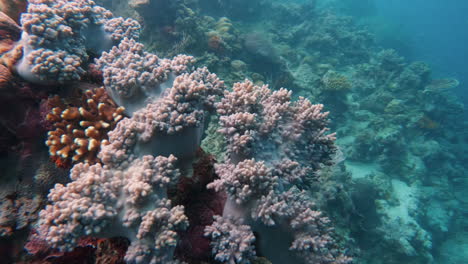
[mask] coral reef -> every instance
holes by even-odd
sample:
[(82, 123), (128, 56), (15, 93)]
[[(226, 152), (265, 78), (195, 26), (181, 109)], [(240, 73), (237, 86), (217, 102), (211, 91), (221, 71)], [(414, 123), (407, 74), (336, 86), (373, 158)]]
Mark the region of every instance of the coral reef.
[(11, 88), (13, 79), (13, 75), (9, 69), (3, 65), (0, 64), (0, 91), (2, 91), (7, 90)]
[[(274, 92), (270, 91), (267, 86), (258, 87), (247, 81), (235, 84), (233, 92), (225, 92), (220, 104), (216, 104), (216, 98), (222, 95), (224, 84), (205, 68), (189, 70), (187, 64), (192, 58), (180, 56), (173, 60), (160, 59), (155, 55), (143, 52), (143, 45), (125, 38), (120, 45), (98, 59), (98, 68), (103, 70), (105, 87), (117, 98), (148, 90), (149, 100), (128, 100), (137, 106), (131, 117), (122, 119), (109, 134), (109, 144), (103, 145), (98, 155), (102, 162), (92, 165), (78, 162), (72, 169), (70, 177), (73, 181), (65, 185), (57, 184), (48, 195), (50, 203), (40, 214), (38, 235), (53, 246), (65, 250), (71, 250), (82, 235), (112, 236), (116, 231), (130, 239), (131, 243), (125, 257), (128, 262), (168, 263), (172, 258), (177, 239), (176, 232), (187, 228), (188, 220), (182, 205), (171, 206), (166, 194), (171, 185), (175, 185), (181, 175), (195, 158), (210, 111), (216, 110), (221, 116), (222, 132), (228, 141), (228, 160), (214, 167), (221, 178), (207, 185), (217, 191), (227, 191), (228, 199), (224, 214), (234, 207), (234, 199), (240, 204), (253, 200), (255, 205), (245, 207), (245, 216), (252, 210), (252, 220), (265, 228), (282, 222), (286, 223), (287, 229), (281, 229), (280, 233), (292, 232), (287, 241), (278, 243), (283, 252), (291, 248), (305, 263), (337, 261), (341, 263), (350, 262), (348, 258), (342, 255), (329, 235), (328, 219), (312, 209), (314, 205), (303, 193), (295, 191), (297, 183), (310, 181), (320, 167), (330, 163), (334, 148), (333, 144), (334, 134), (326, 135), (327, 113), (321, 113), (323, 105), (313, 105), (302, 97), (296, 102), (290, 102), (292, 93), (284, 89)], [(233, 194), (229, 183), (237, 176), (242, 177), (242, 166), (255, 168), (252, 174), (259, 173), (260, 178), (250, 183), (246, 178), (244, 192)], [(254, 159), (265, 160), (271, 158), (267, 151), (253, 152), (253, 149), (279, 151), (276, 158), (266, 163)], [(268, 232), (263, 232), (261, 249), (268, 257)], [(116, 79), (111, 72), (119, 72), (125, 77)], [(152, 92), (158, 85), (165, 86), (165, 90)], [(59, 109), (60, 114), (78, 112)], [(226, 257), (219, 257), (222, 252), (217, 252), (217, 259), (227, 261)], [(252, 253), (239, 257), (238, 262), (247, 256), (253, 256), (253, 245)], [(195, 240), (198, 232), (196, 228), (191, 235)], [(213, 221), (205, 221), (198, 224), (210, 225)], [(239, 241), (238, 247), (244, 248), (243, 242)], [(248, 240), (253, 242), (253, 233)], [(273, 261), (279, 255), (273, 254)], [(134, 63), (121, 63), (125, 60)], [(126, 71), (127, 67), (134, 71)]]
[(113, 18), (111, 12), (97, 5), (92, 1), (83, 0), (73, 1), (39, 0), (30, 0), (26, 14), (24, 12), (21, 19), (23, 32), (21, 39), (23, 47), (23, 57), (16, 66), (16, 70), (23, 78), (32, 82), (45, 83), (61, 83), (69, 81), (79, 80), (84, 73), (89, 56), (87, 50), (92, 51), (96, 54), (109, 49), (124, 37), (138, 38), (140, 27), (137, 21), (131, 19)]
[(192, 166), (193, 175), (190, 178), (186, 177), (182, 177), (179, 182), (176, 189), (170, 190), (169, 195), (175, 204), (184, 206), (186, 215), (189, 221), (189, 226), (186, 231), (180, 234), (180, 240), (175, 252), (175, 256), (182, 261), (189, 263), (194, 263), (202, 261), (210, 263), (214, 261), (211, 253), (210, 244), (210, 239), (204, 236), (204, 232), (205, 226), (213, 224), (213, 216), (222, 214), (223, 209), (226, 198), (224, 193), (217, 192), (205, 188), (207, 184), (218, 178), (215, 172), (214, 165), (216, 161), (212, 156), (205, 153), (199, 148)]
[(46, 118), (52, 128), (48, 133), (46, 144), (49, 148), (49, 153), (52, 160), (54, 160), (58, 167), (67, 167), (74, 163), (82, 162), (93, 164), (99, 161), (97, 155), (102, 145), (108, 144), (107, 137), (107, 133), (115, 128), (116, 124), (123, 118), (124, 107), (118, 107), (108, 96), (104, 88), (90, 88), (82, 92), (81, 100), (73, 104), (68, 104), (57, 95), (48, 99), (45, 103), (50, 110)]
[(249, 263), (251, 258), (256, 255), (254, 245), (255, 237), (251, 229), (248, 225), (242, 225), (232, 220), (218, 216), (215, 216), (215, 220), (213, 224), (205, 228), (205, 235), (211, 237), (213, 248), (213, 252), (215, 255), (215, 259), (223, 263)]
[(74, 166), (70, 176), (73, 181), (65, 186), (57, 184), (48, 195), (49, 201), (53, 203), (41, 211), (38, 232), (40, 236), (53, 246), (63, 249), (72, 249), (79, 238), (85, 235), (97, 235), (106, 233), (111, 236), (125, 235), (131, 242), (125, 257), (126, 261), (132, 263), (144, 262), (153, 263), (168, 263), (172, 258), (172, 252), (176, 244), (177, 231), (185, 229), (188, 223), (182, 206), (171, 207), (171, 202), (166, 198), (165, 189), (170, 183), (174, 184), (181, 173), (175, 167), (176, 158), (172, 156), (167, 158), (160, 156), (155, 158), (151, 156), (144, 156), (122, 165), (113, 167), (109, 163), (104, 167), (100, 164), (90, 165), (81, 163)]
[[(84, 235), (110, 236), (115, 235), (123, 235), (130, 239), (131, 243), (125, 257), (126, 262), (170, 263), (177, 243), (177, 232), (185, 230), (188, 224), (188, 219), (184, 214), (184, 206), (179, 205), (171, 206), (171, 202), (167, 197), (167, 190), (177, 183), (181, 172), (179, 168), (184, 168), (184, 159), (190, 161), (194, 158), (200, 142), (208, 112), (214, 110), (215, 98), (223, 92), (223, 82), (204, 68), (200, 68), (176, 77), (161, 97), (153, 99), (143, 108), (133, 113), (132, 118), (124, 118), (109, 134), (109, 144), (102, 146), (98, 156), (102, 161), (93, 165), (78, 163), (72, 168), (70, 176), (72, 182), (65, 185), (57, 184), (49, 193), (48, 198), (51, 203), (40, 214), (38, 233), (40, 237), (55, 247), (69, 250), (73, 248), (80, 237)], [(105, 62), (115, 67), (119, 65), (109, 59)], [(123, 69), (128, 65), (120, 65)], [(180, 158), (179, 162), (174, 155)]]
[(346, 91), (350, 89), (351, 89), (352, 85), (348, 79), (344, 76), (336, 72), (332, 71), (327, 71), (322, 78), (322, 82), (326, 91), (335, 92), (339, 92)]
[[(26, 11), (26, 0), (0, 1), (0, 34), (0, 189), (0, 248), (1, 262), (32, 263), (78, 262), (83, 263), (327, 263), (462, 263), (465, 258), (467, 197), (467, 126), (465, 110), (452, 91), (464, 85), (459, 76), (435, 79), (428, 65), (421, 62), (408, 62), (395, 50), (383, 49), (374, 42), (373, 33), (341, 12), (373, 12), (368, 0), (362, 2), (362, 11), (351, 6), (352, 1), (166, 0), (31, 0)], [(51, 162), (45, 144), (47, 130), (50, 155), (56, 163)], [(135, 19), (115, 18), (107, 9), (118, 15)], [(21, 249), (29, 232), (26, 252)], [(23, 13), (22, 25), (18, 27), (19, 13)], [(46, 193), (50, 202), (43, 208)]]
[(170, 88), (176, 76), (180, 75), (187, 71), (188, 67), (194, 62), (194, 58), (186, 55), (179, 55), (171, 60), (167, 59), (160, 59), (156, 55), (144, 51), (144, 45), (138, 43), (134, 40), (125, 38), (119, 45), (108, 52), (104, 52), (101, 57), (97, 60), (97, 67), (103, 71), (104, 80), (104, 84), (109, 94), (120, 106), (124, 106), (130, 115), (135, 111), (146, 106), (148, 98), (152, 97), (156, 97), (162, 94), (166, 88)]
[[(352, 261), (340, 252), (329, 233), (328, 219), (313, 209), (315, 205), (299, 190), (315, 177), (315, 172), (326, 164), (331, 164), (331, 157), (334, 152), (334, 134), (327, 135), (328, 128), (326, 128), (328, 113), (321, 112), (323, 105), (312, 105), (306, 98), (300, 98), (295, 102), (291, 102), (291, 92), (284, 89), (272, 92), (267, 86), (258, 87), (249, 81), (235, 84), (231, 92), (227, 91), (217, 107), (220, 118), (221, 131), (228, 143), (226, 161), (215, 166), (219, 178), (207, 187), (227, 192), (228, 199), (223, 212), (223, 217), (234, 217), (240, 224), (250, 224), (254, 232), (259, 233), (259, 250), (272, 262), (285, 262), (293, 260), (297, 263), (346, 263)], [(232, 247), (222, 247), (233, 233), (218, 241), (216, 237), (217, 226), (229, 223), (218, 218), (212, 228), (207, 227), (206, 231), (222, 245), (214, 245), (215, 253), (219, 260), (241, 263), (248, 262), (238, 250), (230, 251)], [(249, 242), (248, 235), (244, 229), (242, 237)], [(233, 238), (245, 245), (240, 238)], [(273, 237), (282, 237), (280, 242)]]
[(73, 263), (124, 263), (124, 256), (129, 244), (127, 239), (123, 238), (98, 239), (89, 237), (84, 237), (77, 243), (78, 245), (73, 251), (67, 252), (61, 252), (56, 249), (51, 248), (49, 244), (37, 237), (37, 232), (33, 230), (31, 233), (29, 241), (26, 243), (25, 248), (29, 254), (19, 263), (34, 263), (38, 262), (43, 263), (51, 263), (49, 262), (60, 263), (66, 262)]
[(452, 79), (441, 79), (431, 80), (431, 82), (426, 86), (424, 91), (429, 92), (429, 91), (436, 92), (445, 90), (457, 87), (459, 85), (459, 81), (456, 79), (450, 78)]

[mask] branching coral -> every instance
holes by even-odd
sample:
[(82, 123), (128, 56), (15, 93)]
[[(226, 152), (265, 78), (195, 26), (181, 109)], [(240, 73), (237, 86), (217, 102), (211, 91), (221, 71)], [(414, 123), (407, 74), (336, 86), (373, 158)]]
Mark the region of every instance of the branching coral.
[[(101, 152), (101, 159), (116, 162), (122, 162), (134, 153), (138, 155), (146, 154), (157, 155), (168, 155), (173, 154), (180, 158), (194, 155), (200, 144), (205, 124), (208, 119), (208, 112), (213, 111), (216, 98), (223, 93), (224, 83), (205, 68), (199, 68), (191, 72), (178, 75), (172, 80), (163, 81), (170, 75), (170, 70), (175, 73), (180, 73), (187, 69), (185, 62), (191, 57), (180, 55), (173, 60), (159, 60), (156, 55), (145, 53), (144, 58), (135, 54), (128, 57), (136, 59), (141, 58), (141, 71), (134, 71), (144, 79), (148, 78), (149, 86), (140, 86), (146, 82), (140, 82), (132, 76), (132, 67), (127, 71), (119, 56), (111, 56), (104, 54), (99, 63), (104, 68), (104, 72), (121, 72), (125, 75), (120, 81), (105, 73), (105, 87), (114, 91), (126, 91), (130, 89), (129, 94), (139, 93), (158, 94), (148, 99), (139, 95), (132, 101), (125, 101), (139, 107), (145, 102), (149, 101), (143, 108), (133, 113), (133, 117), (122, 120), (113, 132), (108, 133), (111, 144)], [(110, 53), (121, 53), (128, 43), (125, 39), (118, 49), (113, 49)], [(161, 83), (154, 79), (150, 79), (152, 74), (163, 78)], [(151, 65), (155, 60), (166, 66)], [(157, 92), (160, 86), (164, 86), (166, 90)]]
[[(217, 97), (223, 93), (224, 83), (205, 68), (199, 68), (190, 72), (178, 75), (160, 96), (154, 98), (143, 108), (135, 112), (131, 118), (124, 118), (109, 134), (109, 144), (102, 147), (98, 156), (102, 162), (94, 164), (78, 163), (72, 168), (70, 177), (73, 181), (65, 186), (58, 184), (50, 192), (48, 198), (51, 203), (40, 213), (39, 235), (54, 246), (63, 249), (71, 249), (82, 235), (123, 235), (132, 241), (125, 258), (128, 263), (172, 263), (172, 257), (177, 241), (177, 232), (186, 229), (188, 222), (183, 206), (171, 206), (171, 202), (167, 197), (167, 189), (176, 183), (181, 173), (178, 168), (184, 168), (183, 158), (190, 160), (198, 149), (206, 120), (210, 111), (214, 111)], [(127, 65), (108, 60), (100, 59), (101, 66), (104, 62), (109, 66), (119, 66), (122, 72)], [(79, 115), (83, 110), (61, 111), (61, 114)], [(178, 66), (185, 64), (172, 61), (171, 69), (177, 72)], [(154, 54), (147, 57), (157, 58)], [(163, 60), (170, 64), (170, 60)]]
[(249, 259), (255, 256), (255, 252), (254, 245), (255, 237), (250, 227), (246, 225), (237, 224), (235, 220), (233, 220), (215, 215), (215, 221), (211, 226), (207, 226), (205, 230), (205, 235), (211, 237), (215, 259), (223, 263), (231, 263), (246, 264), (250, 263)]
[(24, 56), (17, 66), (18, 73), (24, 78), (33, 82), (57, 82), (61, 83), (69, 81), (78, 80), (85, 71), (86, 63), (88, 59), (88, 50), (98, 54), (110, 48), (124, 37), (137, 38), (139, 34), (140, 26), (137, 22), (131, 19), (112, 18), (112, 13), (89, 0), (66, 1), (62, 0), (30, 0), (27, 11), (21, 18), (23, 30), (21, 40)]
[(114, 47), (108, 52), (104, 52), (101, 57), (97, 60), (97, 67), (103, 71), (104, 80), (104, 84), (111, 97), (120, 105), (125, 107), (130, 114), (146, 105), (149, 97), (161, 95), (166, 89), (171, 87), (175, 77), (187, 71), (190, 64), (194, 63), (194, 58), (186, 55), (179, 55), (171, 60), (167, 59), (161, 59), (156, 55), (144, 51), (144, 45), (133, 40), (125, 38), (119, 45)]
[[(315, 207), (308, 197), (297, 190), (296, 184), (306, 182), (315, 176), (315, 172), (324, 164), (330, 164), (334, 150), (334, 134), (326, 134), (327, 114), (322, 112), (323, 105), (312, 105), (305, 97), (291, 103), (291, 92), (284, 89), (272, 92), (267, 86), (255, 86), (249, 81), (235, 84), (232, 91), (226, 91), (224, 97), (217, 105), (217, 110), (220, 115), (221, 132), (228, 142), (227, 161), (214, 167), (221, 178), (209, 184), (208, 188), (227, 192), (228, 196), (223, 215), (244, 219), (243, 223), (252, 225), (253, 231), (260, 233), (258, 244), (262, 253), (274, 262), (283, 263), (294, 261), (294, 263), (346, 263), (351, 260), (340, 253), (329, 233), (328, 219), (313, 209)], [(229, 254), (228, 249), (216, 246), (215, 254)], [(273, 238), (282, 236), (281, 241)], [(290, 254), (287, 249), (294, 253)]]
[(39, 231), (40, 236), (52, 245), (64, 249), (71, 249), (82, 235), (120, 236), (125, 235), (131, 242), (125, 258), (128, 263), (168, 263), (172, 258), (172, 252), (176, 244), (176, 231), (185, 229), (188, 223), (181, 206), (171, 207), (171, 202), (166, 197), (166, 188), (177, 181), (180, 173), (175, 167), (176, 160), (175, 156), (163, 157), (144, 156), (120, 166), (95, 164), (91, 165), (81, 163), (74, 166), (70, 176), (73, 181), (65, 186), (58, 184), (49, 193), (48, 198), (52, 205), (48, 205), (40, 214)]
[(296, 159), (304, 164), (309, 164), (312, 169), (317, 169), (322, 162), (328, 163), (334, 148), (334, 134), (326, 135), (328, 128), (326, 128), (328, 112), (322, 112), (323, 104), (312, 105), (309, 100), (301, 97), (297, 102), (291, 102), (291, 92), (283, 88), (273, 92), (266, 86), (259, 87), (248, 81), (234, 84), (232, 92), (225, 92), (224, 97), (217, 106), (217, 110), (220, 115), (221, 132), (228, 141), (228, 154), (232, 161), (237, 162), (247, 157), (268, 160), (280, 160), (285, 158)]
[[(95, 164), (78, 163), (71, 170), (71, 182), (65, 186), (58, 183), (48, 196), (50, 203), (40, 214), (39, 235), (54, 246), (63, 249), (71, 249), (82, 235), (111, 236), (117, 234), (129, 237), (131, 244), (124, 259), (130, 263), (171, 263), (179, 232), (188, 227), (183, 205), (173, 206), (167, 196), (168, 188), (178, 181), (180, 176), (189, 176), (194, 172), (191, 166), (200, 144), (209, 113), (215, 110), (220, 114), (220, 131), (226, 138), (228, 147), (226, 161), (214, 167), (220, 178), (208, 185), (210, 189), (222, 194), (209, 197), (223, 197), (225, 192), (228, 196), (223, 215), (215, 218), (214, 224), (205, 228), (205, 234), (211, 238), (216, 261), (247, 264), (255, 254), (253, 242), (258, 239), (259, 250), (274, 262), (315, 263), (345, 263), (350, 261), (341, 252), (330, 235), (329, 220), (314, 209), (314, 205), (297, 186), (317, 176), (316, 172), (323, 166), (331, 163), (334, 150), (334, 134), (327, 134), (327, 113), (322, 112), (323, 105), (314, 105), (304, 97), (292, 103), (290, 90), (271, 91), (267, 86), (258, 87), (247, 81), (235, 84), (231, 92), (224, 90), (224, 83), (205, 68), (196, 69), (189, 67), (193, 60), (190, 56), (180, 55), (171, 60), (163, 59), (144, 51), (144, 46), (132, 39), (124, 38), (118, 46), (103, 54), (97, 61), (97, 67), (103, 71), (105, 88), (116, 101), (130, 109), (131, 116), (120, 121), (109, 134), (109, 144), (103, 145), (98, 155), (100, 162)], [(73, 115), (81, 112), (76, 110), (64, 113)], [(224, 92), (224, 96), (218, 104), (217, 100)]]
[(124, 108), (116, 105), (108, 96), (104, 88), (93, 88), (85, 91), (82, 96), (81, 101), (76, 105), (67, 104), (57, 96), (49, 99), (48, 103), (52, 108), (50, 113), (45, 118), (52, 123), (54, 130), (48, 132), (48, 137), (46, 144), (49, 148), (49, 152), (51, 157), (59, 167), (67, 167), (72, 163), (83, 162), (93, 164), (99, 161), (97, 155), (102, 145), (108, 144), (107, 135), (123, 117)]

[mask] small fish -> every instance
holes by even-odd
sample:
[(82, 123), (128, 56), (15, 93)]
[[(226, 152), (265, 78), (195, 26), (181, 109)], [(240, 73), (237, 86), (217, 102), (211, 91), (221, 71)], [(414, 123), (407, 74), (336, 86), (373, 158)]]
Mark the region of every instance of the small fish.
[(444, 79), (436, 79), (431, 81), (425, 88), (423, 92), (434, 92), (443, 91), (457, 87), (459, 85), (459, 81), (457, 79), (453, 78), (448, 78)]

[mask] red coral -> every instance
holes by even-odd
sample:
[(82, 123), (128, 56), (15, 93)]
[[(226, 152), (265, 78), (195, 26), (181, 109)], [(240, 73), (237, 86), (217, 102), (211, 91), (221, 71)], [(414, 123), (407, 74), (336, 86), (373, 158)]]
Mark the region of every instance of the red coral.
[(177, 187), (177, 195), (174, 199), (177, 205), (184, 205), (186, 215), (189, 219), (189, 228), (180, 235), (180, 241), (176, 249), (175, 255), (179, 258), (190, 263), (196, 263), (202, 261), (211, 261), (210, 239), (204, 236), (204, 229), (206, 225), (211, 225), (213, 221), (213, 216), (222, 214), (223, 209), (226, 198), (225, 193), (218, 193), (212, 190), (207, 190), (206, 185), (216, 179), (217, 177), (214, 171), (214, 167), (215, 159), (210, 155), (199, 149), (197, 152), (197, 160), (193, 166), (193, 175), (191, 178), (183, 177)]

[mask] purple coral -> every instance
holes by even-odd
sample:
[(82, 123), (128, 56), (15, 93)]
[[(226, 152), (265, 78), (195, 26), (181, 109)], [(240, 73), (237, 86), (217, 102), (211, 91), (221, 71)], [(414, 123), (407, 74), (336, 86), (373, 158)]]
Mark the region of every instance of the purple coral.
[(87, 49), (98, 54), (110, 48), (124, 37), (138, 38), (140, 26), (135, 20), (130, 19), (112, 18), (112, 13), (89, 0), (77, 0), (73, 1), (57, 0), (30, 0), (27, 11), (23, 14), (21, 19), (23, 30), (21, 41), (23, 48), (23, 57), (16, 66), (17, 71), (23, 78), (33, 82), (64, 82), (78, 80), (85, 71), (85, 65), (88, 59)]

